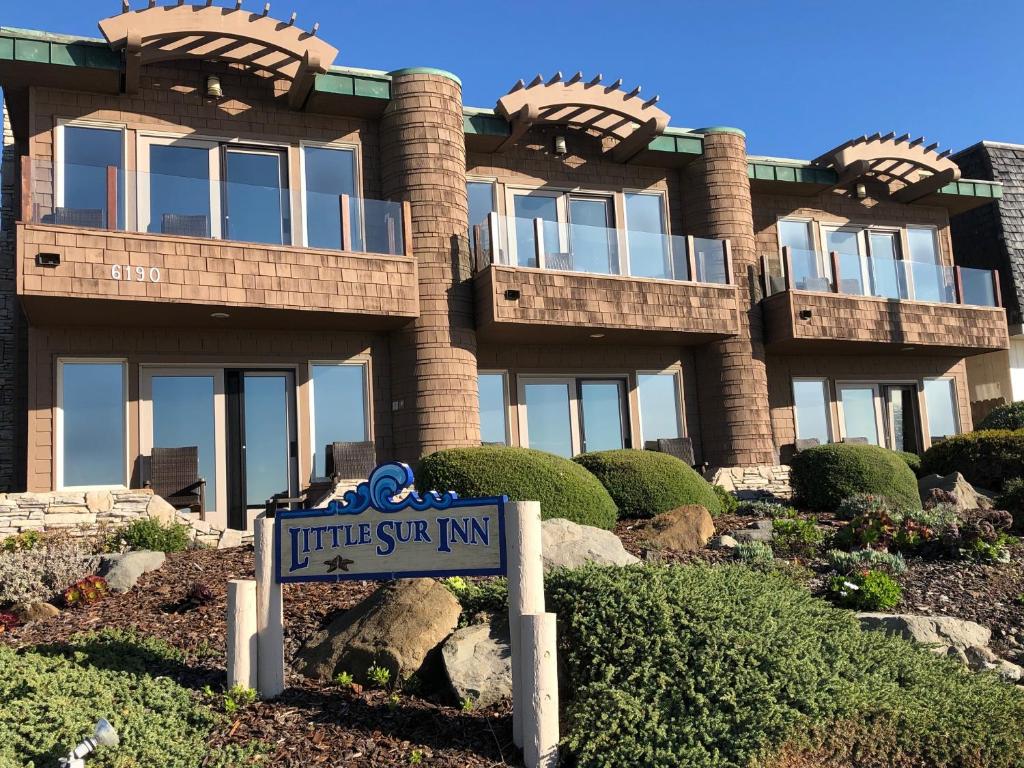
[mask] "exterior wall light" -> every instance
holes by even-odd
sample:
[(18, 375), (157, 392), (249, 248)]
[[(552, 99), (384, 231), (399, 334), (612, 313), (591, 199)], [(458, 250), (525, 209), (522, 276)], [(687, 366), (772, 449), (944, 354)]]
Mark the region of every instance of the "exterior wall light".
[(223, 90), (219, 76), (211, 75), (206, 78), (206, 94), (208, 98), (218, 99), (223, 97)]
[(84, 758), (101, 746), (112, 748), (119, 746), (119, 735), (106, 719), (100, 718), (96, 724), (93, 736), (86, 738), (65, 757), (59, 759), (58, 768), (85, 768)]
[(214, 312), (210, 314), (210, 318), (221, 320), (230, 318), (230, 314), (223, 312)]
[(562, 134), (554, 137), (554, 154), (561, 155), (567, 154), (567, 149), (566, 138)]
[(855, 188), (856, 196), (860, 199), (865, 199), (867, 196), (867, 192), (866, 185), (862, 183), (858, 183)]

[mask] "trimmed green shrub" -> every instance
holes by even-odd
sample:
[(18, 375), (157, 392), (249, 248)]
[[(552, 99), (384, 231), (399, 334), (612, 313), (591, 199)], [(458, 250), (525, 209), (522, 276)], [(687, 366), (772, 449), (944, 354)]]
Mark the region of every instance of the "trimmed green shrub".
[(749, 500), (740, 502), (738, 509), (738, 514), (750, 515), (765, 518), (775, 519), (782, 518), (794, 518), (798, 516), (798, 511), (794, 508), (782, 503), (764, 500)]
[(1004, 485), (1003, 490), (995, 500), (995, 504), (998, 509), (1006, 510), (1012, 515), (1015, 529), (1019, 531), (1024, 531), (1024, 478), (1017, 478), (1009, 479)]
[(422, 459), (416, 474), (416, 483), (419, 490), (454, 491), (464, 497), (507, 495), (512, 501), (535, 500), (540, 502), (542, 519), (563, 518), (581, 524), (611, 529), (617, 520), (617, 509), (614, 501), (598, 480), (580, 465), (559, 456), (531, 449), (500, 446), (479, 446), (438, 451)]
[(149, 517), (136, 520), (113, 534), (109, 543), (110, 548), (116, 550), (127, 547), (128, 549), (166, 552), (180, 552), (186, 550), (191, 542), (190, 530), (187, 525), (173, 522), (165, 524), (156, 518)]
[(740, 503), (736, 496), (718, 484), (712, 485), (712, 489), (718, 497), (721, 505), (721, 513), (726, 514), (734, 514), (738, 511)]
[(896, 509), (921, 510), (917, 479), (905, 462), (893, 452), (879, 446), (838, 443), (819, 446), (802, 451), (794, 456), (791, 463), (791, 483), (795, 494), (807, 508), (834, 512), (845, 499), (858, 494), (874, 494), (886, 497)]
[(976, 426), (977, 430), (987, 431), (992, 430), (1019, 430), (1024, 429), (1024, 402), (1016, 402), (996, 407)]
[(617, 506), (621, 518), (637, 518), (650, 517), (689, 504), (704, 506), (711, 514), (719, 514), (722, 510), (721, 501), (711, 485), (683, 461), (664, 453), (643, 450), (622, 449), (581, 454), (573, 460), (592, 473), (604, 486)]
[(773, 541), (777, 549), (789, 556), (798, 557), (809, 557), (813, 555), (819, 546), (825, 539), (825, 533), (818, 527), (816, 518), (781, 518), (773, 521)]
[(655, 768), (736, 768), (787, 751), (810, 750), (821, 761), (794, 760), (787, 765), (856, 765), (860, 768), (927, 766), (934, 768), (1008, 768), (1024, 764), (1024, 696), (992, 674), (977, 675), (899, 637), (861, 630), (854, 616), (812, 596), (783, 575), (735, 566), (637, 566), (621, 568), (588, 568), (558, 571), (548, 576), (547, 603), (559, 616), (559, 652), (567, 673), (564, 742), (579, 768), (615, 768), (628, 765)]
[(993, 490), (1000, 490), (1007, 479), (1024, 476), (1024, 431), (991, 430), (973, 432), (951, 437), (931, 447), (924, 455), (922, 461), (922, 473), (946, 475), (953, 472), (959, 472), (974, 485)]
[(894, 453), (902, 459), (916, 476), (920, 476), (922, 461), (920, 456), (915, 453), (903, 451), (895, 451)]

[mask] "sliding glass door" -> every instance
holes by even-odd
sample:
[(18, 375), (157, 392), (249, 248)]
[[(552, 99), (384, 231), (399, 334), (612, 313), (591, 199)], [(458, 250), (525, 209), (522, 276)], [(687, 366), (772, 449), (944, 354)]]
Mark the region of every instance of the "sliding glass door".
[(584, 452), (620, 449), (630, 446), (629, 417), (626, 380), (576, 377), (519, 377), (520, 439), (524, 446), (568, 457)]

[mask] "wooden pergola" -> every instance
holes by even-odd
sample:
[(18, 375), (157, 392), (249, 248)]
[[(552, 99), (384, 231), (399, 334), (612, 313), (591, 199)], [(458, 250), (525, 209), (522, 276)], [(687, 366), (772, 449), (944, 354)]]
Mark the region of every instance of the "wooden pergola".
[(111, 48), (124, 50), (126, 64), (125, 89), (128, 94), (138, 92), (141, 66), (171, 60), (196, 59), (242, 65), (254, 72), (290, 82), (288, 98), (291, 109), (301, 109), (314, 83), (316, 73), (326, 73), (338, 53), (337, 49), (316, 37), (318, 24), (309, 33), (297, 27), (294, 12), (287, 23), (269, 17), (270, 3), (266, 3), (260, 14), (242, 10), (242, 0), (236, 0), (234, 8), (218, 7), (209, 0), (202, 6), (186, 4), (180, 0), (175, 5), (161, 6), (150, 0), (146, 9), (131, 11), (128, 0), (123, 0), (123, 13), (100, 21), (100, 29)]
[(960, 178), (960, 169), (949, 157), (950, 151), (937, 152), (938, 143), (925, 146), (923, 137), (911, 140), (909, 134), (897, 137), (894, 132), (886, 135), (863, 136), (840, 145), (814, 160), (815, 165), (833, 168), (838, 174), (837, 187), (845, 188), (867, 179), (883, 183), (889, 190), (890, 195), (895, 201), (907, 203), (923, 198)]
[(563, 125), (592, 132), (601, 137), (616, 140), (608, 153), (616, 162), (626, 162), (646, 148), (652, 139), (668, 127), (669, 115), (657, 107), (658, 96), (645, 100), (640, 97), (640, 86), (624, 92), (621, 79), (609, 85), (603, 84), (601, 74), (586, 82), (580, 72), (565, 80), (560, 72), (546, 81), (539, 74), (528, 85), (521, 79), (497, 103), (496, 112), (511, 123), (511, 133), (500, 149), (513, 145), (534, 125)]

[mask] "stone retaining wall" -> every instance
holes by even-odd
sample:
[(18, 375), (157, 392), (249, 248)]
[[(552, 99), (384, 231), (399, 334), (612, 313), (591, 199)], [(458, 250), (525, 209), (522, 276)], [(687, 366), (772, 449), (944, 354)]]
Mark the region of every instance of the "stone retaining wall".
[(760, 466), (722, 468), (715, 471), (710, 481), (714, 484), (720, 485), (728, 491), (733, 492), (739, 499), (762, 499), (770, 496), (788, 500), (792, 498), (792, 489), (790, 483), (790, 467), (786, 465), (762, 465)]

